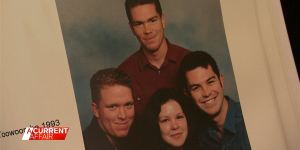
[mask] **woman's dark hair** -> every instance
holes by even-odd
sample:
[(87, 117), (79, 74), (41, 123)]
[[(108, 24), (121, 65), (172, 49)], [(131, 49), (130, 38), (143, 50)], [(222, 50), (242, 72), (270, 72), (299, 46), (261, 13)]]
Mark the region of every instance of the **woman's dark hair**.
[[(181, 107), (186, 117), (188, 126), (188, 135), (184, 145), (187, 149), (190, 149), (189, 146), (193, 145), (192, 134), (191, 134), (195, 128), (191, 125), (195, 124), (192, 119), (192, 115), (198, 114), (194, 112), (196, 111), (195, 105), (193, 105), (191, 100), (190, 100), (178, 91), (174, 89), (166, 88), (162, 88), (164, 89), (160, 89), (156, 92), (154, 94), (151, 98), (150, 102), (147, 106), (144, 115), (143, 119), (144, 123), (144, 133), (146, 144), (147, 149), (151, 149), (155, 150), (162, 149), (166, 149), (168, 146), (164, 141), (161, 136), (161, 134), (159, 126), (159, 114), (161, 111), (161, 106), (171, 100), (173, 100), (177, 102)], [(200, 117), (202, 116), (198, 116), (196, 117)]]

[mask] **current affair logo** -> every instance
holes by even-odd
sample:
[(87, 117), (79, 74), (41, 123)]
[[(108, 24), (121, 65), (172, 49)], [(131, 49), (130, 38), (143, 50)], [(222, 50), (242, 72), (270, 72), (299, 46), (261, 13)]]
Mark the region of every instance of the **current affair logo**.
[(65, 140), (67, 134), (69, 130), (69, 127), (27, 127), (23, 135), (22, 140)]

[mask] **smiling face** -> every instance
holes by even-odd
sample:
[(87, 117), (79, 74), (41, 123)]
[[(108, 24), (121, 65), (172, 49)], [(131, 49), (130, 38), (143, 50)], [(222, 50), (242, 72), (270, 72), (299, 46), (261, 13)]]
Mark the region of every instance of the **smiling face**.
[(131, 17), (130, 26), (134, 34), (137, 38), (142, 46), (142, 48), (148, 52), (154, 52), (160, 49), (161, 47), (166, 46), (166, 40), (165, 42), (164, 32), (165, 22), (163, 16), (160, 16), (158, 12), (156, 11), (155, 4), (146, 4), (142, 5), (138, 5), (130, 9)]
[(159, 114), (159, 125), (162, 138), (167, 144), (173, 147), (179, 147), (183, 146), (188, 134), (188, 129), (187, 120), (185, 115), (180, 105), (175, 101), (171, 99), (170, 100), (161, 106), (161, 111)]
[(130, 128), (134, 118), (134, 111), (133, 98), (131, 89), (125, 86), (119, 85), (110, 85), (103, 87), (100, 91), (101, 99), (98, 105), (96, 103), (92, 103), (92, 106), (93, 112), (98, 121), (98, 123), (105, 133), (109, 135), (110, 136), (117, 137), (119, 138), (127, 136), (129, 129)]
[(209, 64), (207, 68), (199, 67), (198, 67), (187, 72), (185, 73), (186, 77), (188, 86), (188, 90), (193, 99), (200, 109), (201, 109), (209, 115), (213, 117), (219, 116), (221, 111), (225, 108), (227, 102), (224, 97), (224, 93), (223, 84), (224, 79), (222, 75), (220, 75), (220, 77), (217, 76), (210, 65)]

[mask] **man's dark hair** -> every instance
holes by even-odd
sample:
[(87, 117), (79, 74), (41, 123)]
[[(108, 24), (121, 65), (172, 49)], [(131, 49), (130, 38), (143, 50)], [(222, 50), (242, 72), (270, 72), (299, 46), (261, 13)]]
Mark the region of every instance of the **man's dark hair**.
[(162, 15), (162, 10), (159, 0), (126, 0), (125, 3), (125, 8), (126, 12), (129, 22), (131, 22), (132, 21), (131, 10), (133, 7), (140, 5), (150, 4), (154, 4), (157, 12), (158, 12), (161, 17)]
[(180, 86), (184, 88), (186, 88), (187, 82), (186, 77), (186, 73), (198, 67), (201, 67), (207, 69), (209, 65), (210, 67), (211, 65), (212, 69), (217, 76), (220, 77), (220, 73), (217, 65), (216, 62), (213, 57), (206, 52), (202, 51), (195, 51), (186, 55), (183, 59), (180, 66), (179, 71)]
[(90, 85), (91, 91), (92, 101), (96, 103), (101, 99), (100, 90), (106, 86), (121, 85), (129, 88), (132, 89), (131, 85), (131, 81), (128, 75), (119, 70), (115, 68), (107, 68), (109, 69), (105, 69), (97, 71), (91, 78), (90, 81)]

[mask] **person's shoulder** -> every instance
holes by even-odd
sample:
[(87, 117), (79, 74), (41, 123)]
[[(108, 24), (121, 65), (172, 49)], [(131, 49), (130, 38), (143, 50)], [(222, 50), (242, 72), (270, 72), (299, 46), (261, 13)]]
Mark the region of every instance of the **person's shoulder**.
[(233, 107), (235, 108), (239, 108), (240, 110), (241, 106), (240, 108), (240, 104), (239, 100), (232, 99), (231, 97), (227, 96), (224, 97), (228, 100), (229, 105), (235, 106)]
[(89, 135), (93, 133), (92, 129), (93, 131), (91, 123), (83, 130), (82, 134), (83, 132), (83, 136), (84, 138), (89, 137)]
[(95, 138), (95, 133), (97, 133), (95, 126), (93, 121), (91, 121), (91, 122), (87, 128), (83, 131), (83, 138), (85, 143), (89, 143), (87, 142), (91, 141), (91, 139)]
[(139, 51), (141, 50), (137, 51), (132, 54), (123, 61), (118, 67), (121, 71), (127, 72), (129, 70), (133, 68), (133, 65), (137, 65), (138, 63), (138, 61), (140, 56), (139, 56), (141, 52)]
[(92, 150), (92, 148), (95, 144), (94, 145), (95, 141), (94, 143), (95, 138), (94, 136), (95, 130), (94, 132), (91, 126), (91, 123), (83, 132), (83, 142), (84, 140), (85, 149), (90, 150)]
[(169, 42), (170, 49), (175, 50), (173, 51), (177, 51), (175, 52), (183, 55), (185, 55), (191, 51), (189, 50), (188, 49), (173, 43)]
[(176, 60), (177, 61), (181, 62), (184, 57), (185, 56), (190, 52), (189, 50), (183, 47), (176, 44), (175, 44), (168, 42), (169, 48), (168, 46), (169, 52), (169, 57)]
[(233, 110), (234, 108), (235, 124), (239, 139), (241, 142), (243, 149), (251, 150), (251, 146), (250, 145), (246, 128), (242, 111), (239, 99), (238, 101), (231, 99), (229, 99), (229, 100), (231, 104)]
[(234, 100), (229, 97), (225, 97), (228, 99), (229, 105), (229, 112), (233, 113), (235, 117), (238, 122), (244, 122), (243, 114), (242, 113), (242, 109), (239, 101), (238, 100)]
[(87, 150), (96, 150), (100, 147), (104, 149), (111, 150), (113, 150), (113, 146), (112, 145), (107, 138), (104, 132), (103, 132), (95, 121), (96, 120), (92, 120), (92, 121), (88, 127), (83, 131), (83, 137), (85, 148)]

